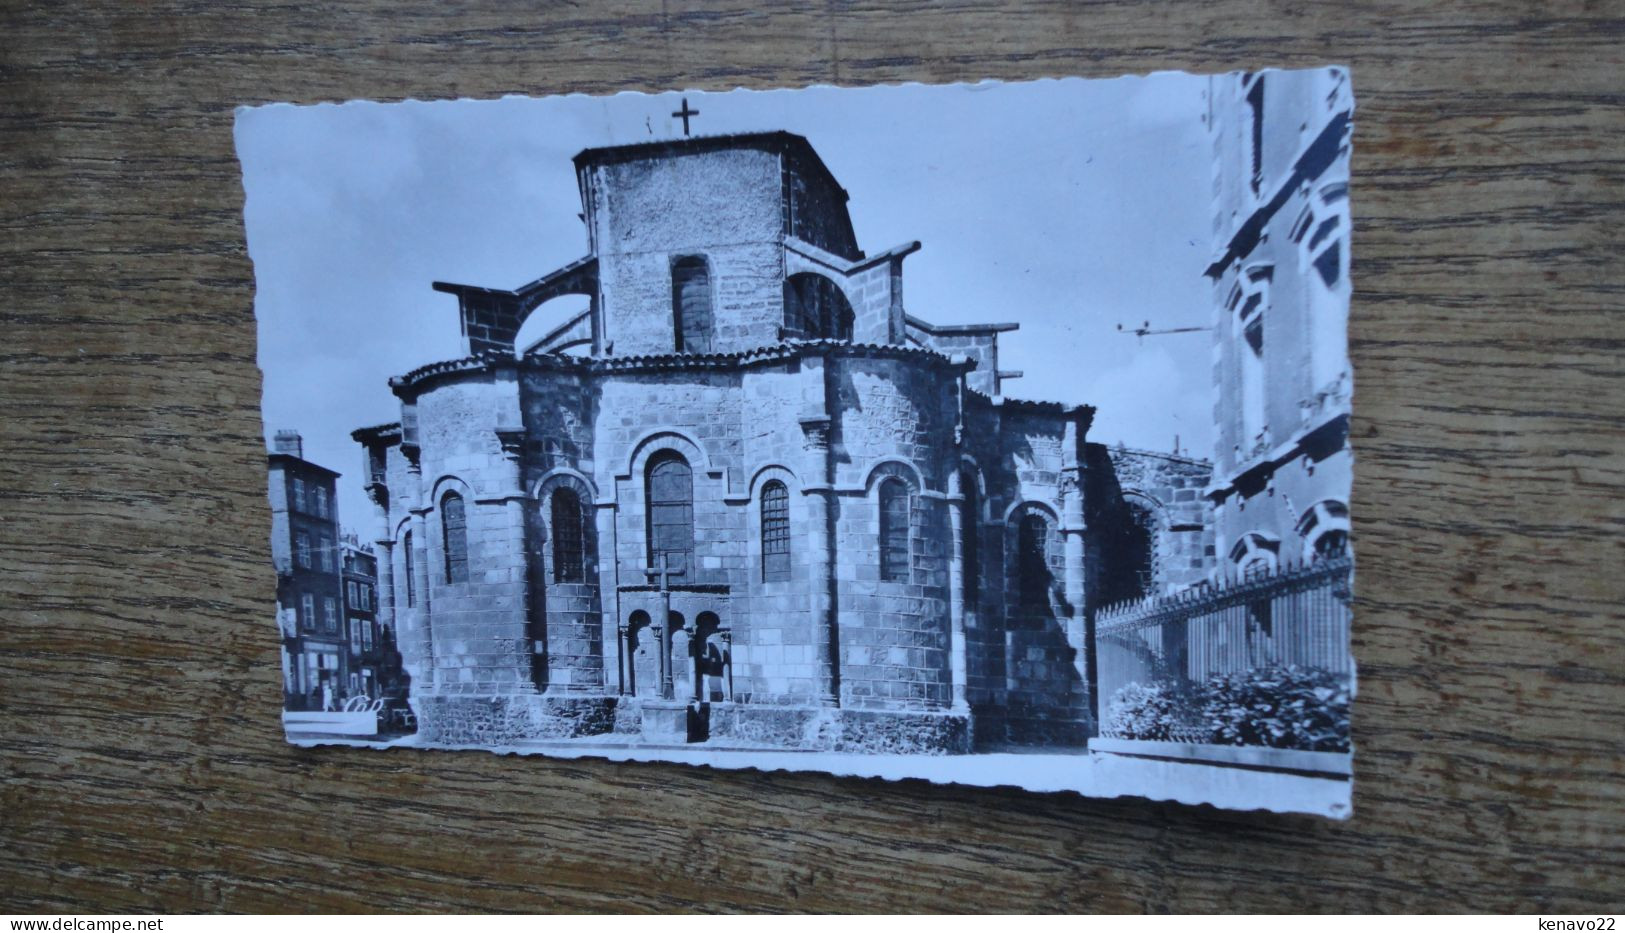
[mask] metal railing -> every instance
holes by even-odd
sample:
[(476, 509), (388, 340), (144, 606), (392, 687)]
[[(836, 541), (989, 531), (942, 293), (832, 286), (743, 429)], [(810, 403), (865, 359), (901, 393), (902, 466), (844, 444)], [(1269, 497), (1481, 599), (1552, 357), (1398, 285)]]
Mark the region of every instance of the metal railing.
[[(1095, 628), (1097, 685), (1104, 715), (1114, 696), (1125, 686), (1160, 687), (1173, 696), (1184, 695), (1213, 676), (1279, 666), (1319, 669), (1347, 678), (1354, 674), (1350, 646), (1352, 558), (1345, 553), (1298, 565), (1216, 581), (1174, 595), (1120, 603), (1097, 610)], [(1206, 731), (1195, 708), (1177, 707), (1174, 740), (1202, 741)]]

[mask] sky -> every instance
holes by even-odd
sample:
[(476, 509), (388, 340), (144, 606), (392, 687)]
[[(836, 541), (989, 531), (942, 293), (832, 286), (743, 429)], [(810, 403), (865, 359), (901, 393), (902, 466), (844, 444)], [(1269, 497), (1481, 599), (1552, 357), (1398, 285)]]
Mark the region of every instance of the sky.
[[(243, 168), (248, 249), (254, 266), (265, 437), (287, 427), (302, 432), (306, 458), (340, 472), (340, 519), (347, 528), (366, 530), (372, 513), (360, 483), (361, 449), (348, 437), (353, 428), (398, 420), (400, 410), (386, 380), (427, 363), (461, 357), (456, 297), (430, 290), (434, 280), (513, 289), (585, 254), (586, 239), (572, 157), (583, 148), (681, 137), (682, 123), (671, 115), (687, 97), (695, 135), (782, 130), (804, 135), (847, 191), (860, 248), (872, 253), (916, 239), (924, 245), (903, 266), (906, 311), (935, 324), (1018, 321), (1021, 330), (1001, 336), (1001, 367), (1026, 373), (1004, 385), (1007, 396), (1096, 405), (1091, 440), (1155, 450), (1211, 455), (1210, 343), (1205, 331), (1140, 338), (1117, 331), (1149, 321), (1153, 328), (1208, 327), (1212, 293), (1202, 273), (1210, 257), (1211, 149), (1204, 124), (1206, 77), (1167, 73), (1144, 77), (955, 85), (615, 95), (242, 108), (235, 139)], [(520, 345), (577, 311), (585, 299), (561, 299), (541, 307), (520, 333)]]

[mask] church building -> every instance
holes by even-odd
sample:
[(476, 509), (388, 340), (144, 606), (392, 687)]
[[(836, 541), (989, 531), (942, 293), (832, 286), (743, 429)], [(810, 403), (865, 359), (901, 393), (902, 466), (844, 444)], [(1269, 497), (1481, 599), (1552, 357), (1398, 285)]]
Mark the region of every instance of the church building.
[[(805, 138), (782, 131), (591, 148), (574, 157), (588, 242), (583, 256), (515, 290), (435, 282), (458, 301), (465, 354), (393, 378), (400, 421), (357, 431), (375, 510), (380, 618), (394, 619), (422, 736), (432, 744), (502, 746), (619, 732), (629, 741), (935, 754), (1011, 744), (1081, 746), (1095, 727), (1087, 619), (1101, 587), (1135, 571), (1115, 566), (1109, 543), (1127, 511), (1106, 449), (1087, 443), (1091, 406), (1007, 398), (997, 339), (1017, 324), (933, 325), (906, 310), (903, 270), (918, 241), (868, 253), (858, 247), (843, 189)], [(521, 325), (544, 301), (582, 295), (587, 307), (529, 346), (515, 346)]]

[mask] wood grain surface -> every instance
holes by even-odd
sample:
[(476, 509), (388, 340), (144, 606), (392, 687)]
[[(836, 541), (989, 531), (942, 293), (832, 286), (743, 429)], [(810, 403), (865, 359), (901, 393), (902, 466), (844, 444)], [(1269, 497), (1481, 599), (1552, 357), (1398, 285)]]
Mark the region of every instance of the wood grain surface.
[[(0, 15), (0, 911), (530, 910), (1619, 911), (1625, 908), (1625, 273), (1624, 9), (1609, 2), (1167, 2), (764, 5), (756, 0), (677, 4), (355, 2), (5, 3)], [(300, 750), (282, 743), (250, 265), (245, 252), (232, 109), (244, 103), (1003, 78), (1348, 63), (1358, 99), (1353, 163), (1358, 575), (1356, 816), (1348, 823), (1151, 803), (792, 775), (404, 751)]]

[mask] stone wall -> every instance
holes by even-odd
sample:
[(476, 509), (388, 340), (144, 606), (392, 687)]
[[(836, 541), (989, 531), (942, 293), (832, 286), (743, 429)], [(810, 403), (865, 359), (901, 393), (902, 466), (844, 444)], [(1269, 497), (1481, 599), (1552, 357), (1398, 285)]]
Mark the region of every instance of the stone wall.
[[(1125, 579), (1106, 581), (1099, 600), (1109, 602), (1135, 595), (1127, 592), (1137, 586), (1146, 594), (1167, 594), (1207, 579), (1215, 565), (1214, 517), (1211, 503), (1203, 496), (1213, 473), (1209, 462), (1176, 455), (1091, 444), (1091, 460), (1096, 473), (1098, 523), (1102, 525), (1101, 546), (1109, 551), (1106, 572)], [(1145, 562), (1135, 560), (1141, 549), (1139, 534), (1143, 534), (1149, 547)]]
[(591, 168), (593, 200), (587, 208), (598, 255), (606, 341), (612, 342), (617, 355), (673, 353), (672, 260), (685, 256), (704, 256), (708, 261), (713, 299), (713, 351), (741, 349), (774, 343), (783, 320), (783, 217), (780, 156), (755, 148), (658, 155)]
[(849, 260), (857, 259), (860, 254), (846, 207), (847, 193), (825, 171), (821, 171), (806, 158), (787, 152), (784, 158), (785, 203), (788, 214), (783, 228), (791, 235)]
[[(480, 694), (526, 692), (533, 689), (532, 654), (533, 637), (529, 625), (527, 521), (516, 460), (504, 452), (497, 427), (519, 425), (517, 387), (512, 370), (483, 371), (435, 381), (416, 394), (424, 499), (415, 506), (420, 533), (415, 535), (431, 619), (435, 687), (438, 691)], [(444, 505), (450, 495), (461, 496), (465, 510), (468, 569), (465, 581), (449, 579)]]
[[(1071, 585), (1081, 577), (1062, 490), (1076, 466), (1068, 447), (1087, 426), (1073, 409), (992, 399), (965, 386), (997, 391), (997, 329), (913, 327), (935, 350), (907, 347), (901, 264), (917, 242), (862, 259), (845, 210), (846, 194), (795, 138), (769, 134), (728, 143), (695, 142), (584, 153), (578, 160), (601, 302), (601, 347), (589, 358), (534, 354), (519, 362), (487, 357), (430, 365), (394, 382), (403, 403), (399, 441), (384, 455), (391, 491), (384, 535), (395, 544), (392, 566), (402, 643), (433, 741), (484, 741), (531, 732), (541, 739), (585, 730), (536, 698), (619, 697), (621, 728), (650, 733), (641, 706), (671, 718), (659, 700), (662, 651), (668, 650), (675, 700), (694, 695), (696, 658), (703, 658), (701, 698), (720, 705), (713, 731), (772, 734), (799, 747), (884, 751), (968, 749), (974, 730), (954, 683), (963, 658), (970, 706), (1000, 713), (994, 739), (1070, 736), (1087, 723)], [(652, 456), (683, 458), (692, 476), (693, 559), (664, 598), (651, 578), (647, 478)], [(813, 272), (838, 285), (852, 306), (855, 346), (781, 341), (787, 275)], [(704, 257), (712, 316), (709, 346), (674, 354), (673, 261)], [(1046, 599), (1023, 600), (1008, 587), (1020, 515), (1046, 515)], [(882, 580), (879, 499), (882, 482), (901, 482), (908, 491), (909, 552), (901, 575)], [(763, 579), (763, 490), (778, 482), (788, 491), (789, 559), (785, 579)], [(564, 489), (580, 500), (584, 566), (580, 579), (559, 579), (552, 505)], [(468, 580), (448, 580), (446, 495), (461, 495), (467, 512)], [(951, 590), (955, 567), (970, 566), (969, 600)]]

